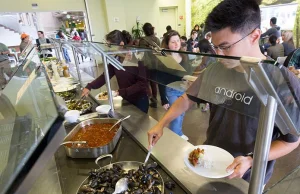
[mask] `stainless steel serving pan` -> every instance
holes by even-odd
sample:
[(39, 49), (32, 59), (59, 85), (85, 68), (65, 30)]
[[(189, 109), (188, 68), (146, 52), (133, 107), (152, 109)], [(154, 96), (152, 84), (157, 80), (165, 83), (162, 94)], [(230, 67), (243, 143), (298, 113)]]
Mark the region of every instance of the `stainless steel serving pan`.
[[(83, 101), (85, 102), (84, 104), (86, 104), (86, 107), (83, 109), (79, 110), (80, 114), (81, 115), (86, 113), (90, 111), (91, 111), (91, 110), (93, 106), (92, 102), (86, 102), (84, 101), (88, 101), (87, 100)], [(74, 100), (70, 100), (66, 101), (67, 107), (69, 102), (70, 104), (70, 101), (74, 101), (74, 103), (75, 103), (81, 99), (72, 99)]]
[[(67, 156), (71, 157), (72, 158), (97, 158), (97, 157), (102, 155), (111, 153), (115, 148), (121, 136), (122, 130), (121, 124), (118, 129), (113, 129), (117, 131), (114, 137), (111, 142), (104, 146), (92, 148), (88, 148), (68, 147), (65, 145), (63, 145), (65, 149)], [(94, 119), (90, 119), (83, 121), (74, 127), (74, 128), (65, 138), (63, 142), (70, 141), (75, 134), (79, 132), (79, 130), (88, 125), (102, 123), (115, 123), (119, 120), (111, 118), (92, 118)]]
[[(110, 164), (107, 165), (103, 167), (99, 166), (100, 168), (98, 169), (101, 169), (108, 170), (112, 168), (114, 164), (120, 165), (123, 169), (124, 170), (127, 172), (130, 170), (138, 170), (141, 164), (142, 166), (144, 163), (136, 161), (124, 161), (112, 163), (111, 162), (113, 157), (111, 154), (106, 154), (108, 155), (103, 155), (99, 157), (95, 160), (95, 162), (98, 166), (98, 161), (104, 158), (109, 157), (111, 158), (110, 163)], [(163, 179), (160, 174), (155, 168), (154, 171), (156, 171), (159, 176), (159, 179), (161, 183), (162, 184), (158, 186), (159, 190), (160, 188), (161, 194), (164, 194), (164, 183)], [(78, 188), (77, 193), (78, 194), (80, 193), (81, 189), (84, 185), (89, 184), (89, 177), (87, 177), (82, 183), (80, 187)]]

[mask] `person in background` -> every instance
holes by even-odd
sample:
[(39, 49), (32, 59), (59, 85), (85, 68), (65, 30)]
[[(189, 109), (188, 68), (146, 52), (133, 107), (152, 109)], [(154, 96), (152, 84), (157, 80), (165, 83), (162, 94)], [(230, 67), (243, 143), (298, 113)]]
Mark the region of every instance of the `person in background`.
[(267, 55), (272, 58), (272, 59), (277, 60), (278, 57), (283, 57), (284, 55), (284, 46), (282, 44), (278, 44), (277, 42), (278, 38), (274, 35), (271, 35), (269, 38), (269, 42), (271, 45), (267, 50)]
[(205, 39), (209, 41), (211, 44), (211, 41), (212, 37), (211, 32), (207, 32), (205, 35)]
[[(68, 39), (66, 35), (61, 31), (63, 30), (59, 30), (56, 36), (56, 38), (58, 38), (62, 40), (67, 41)], [(68, 50), (64, 47), (62, 47), (64, 57), (67, 63), (68, 61), (68, 63), (71, 62), (70, 57), (68, 53)]]
[(283, 33), (282, 36), (283, 43), (282, 44), (284, 48), (284, 56), (288, 56), (289, 54), (295, 50), (295, 47), (293, 39), (293, 33), (289, 31), (287, 31)]
[[(141, 38), (140, 37), (139, 46), (144, 47), (155, 47), (160, 46), (160, 41), (155, 35), (154, 31), (154, 27), (150, 23), (146, 23), (142, 26), (145, 36)], [(150, 91), (150, 106), (154, 108), (157, 108), (157, 84), (153, 81), (151, 81), (151, 72), (147, 72), (150, 77), (150, 81), (149, 81), (151, 93)], [(151, 59), (147, 59), (148, 55), (145, 59), (146, 62), (151, 61), (152, 63), (152, 60)], [(144, 64), (148, 67), (153, 64)]]
[(204, 23), (201, 23), (200, 26), (200, 28), (198, 32), (198, 38), (197, 36), (198, 40), (199, 41), (205, 38), (204, 35)]
[[(115, 75), (119, 86), (119, 89), (115, 92), (119, 95), (129, 102), (134, 105), (142, 111), (146, 113), (148, 112), (149, 105), (148, 92), (148, 84), (146, 78), (147, 75), (145, 66), (140, 60), (136, 66), (123, 66), (126, 71), (118, 70), (111, 65), (108, 65), (109, 78), (111, 79)], [(114, 30), (106, 35), (106, 42), (121, 45), (126, 45), (131, 44), (132, 38), (128, 31), (124, 31)], [(88, 84), (83, 90), (82, 95), (87, 96), (91, 89), (97, 89), (101, 87), (106, 83), (105, 80), (104, 74), (102, 74), (92, 82)], [(127, 57), (119, 56), (114, 57), (123, 64), (126, 63), (126, 58), (133, 57), (132, 53), (129, 53), (125, 55)]]
[[(184, 92), (177, 89), (174, 89), (173, 84), (177, 82), (182, 81), (182, 77), (175, 75), (162, 72), (159, 76), (161, 80), (158, 82), (164, 84), (159, 88), (160, 92), (162, 104), (165, 110), (168, 110), (171, 105), (181, 96)], [(179, 51), (181, 48), (180, 36), (178, 32), (173, 30), (168, 33), (168, 34), (164, 39), (162, 43), (162, 48), (168, 49), (170, 50)], [(188, 141), (190, 139), (185, 135), (183, 134), (182, 130), (182, 126), (185, 113), (180, 114), (182, 115), (178, 115), (178, 117), (171, 122), (170, 121), (169, 127), (172, 131), (183, 138), (183, 139)], [(186, 70), (188, 75), (190, 68), (188, 63), (188, 59), (186, 55), (172, 52), (173, 53), (170, 53), (174, 60)]]
[(21, 33), (21, 37), (20, 52), (22, 53), (25, 49), (30, 41), (30, 36), (27, 34), (23, 33), (22, 35)]
[(10, 65), (9, 57), (7, 56), (11, 53), (10, 52), (8, 48), (5, 44), (1, 43), (0, 44), (0, 90), (2, 90), (5, 86), (7, 83), (7, 81), (5, 77), (5, 73), (9, 78), (11, 77), (13, 72), (12, 71)]
[[(265, 39), (273, 35), (274, 35), (278, 38), (276, 39), (280, 38), (281, 34), (280, 27), (276, 25), (277, 21), (277, 18), (276, 17), (272, 17), (270, 20), (270, 24), (271, 28), (266, 31), (266, 32), (261, 35), (261, 40), (265, 38)], [(263, 46), (264, 51), (268, 51), (266, 50), (271, 46), (270, 43), (266, 42), (268, 43), (264, 43)]]
[(187, 51), (187, 43), (185, 42), (181, 42), (181, 50), (183, 51)]
[(167, 32), (163, 34), (163, 38), (164, 37), (172, 30), (172, 28), (169, 24), (166, 28)]
[(261, 38), (265, 38), (266, 36), (270, 36), (269, 37), (273, 35), (275, 35), (278, 39), (281, 36), (280, 27), (276, 25), (277, 21), (277, 18), (276, 17), (272, 17), (270, 20), (270, 24), (271, 28), (266, 31), (266, 32), (261, 35)]
[[(294, 69), (300, 69), (300, 48), (297, 48), (288, 55), (284, 63), (284, 66), (287, 67), (294, 67)], [(297, 72), (298, 74), (297, 75), (300, 73), (298, 72)]]
[(72, 38), (75, 36), (75, 32), (77, 32), (78, 33), (76, 29), (77, 28), (71, 28), (70, 35), (71, 39)]
[(40, 58), (43, 58), (44, 56), (48, 57), (52, 57), (53, 56), (52, 54), (52, 50), (51, 48), (47, 49), (41, 49), (41, 45), (44, 44), (50, 44), (50, 40), (46, 38), (45, 37), (44, 32), (42, 31), (38, 31), (38, 37), (40, 38), (36, 39), (36, 44), (40, 53), (41, 53)]
[[(260, 52), (259, 46), (259, 42), (261, 31), (259, 27), (261, 20), (260, 16), (261, 12), (259, 6), (255, 0), (223, 0), (211, 11), (206, 20), (205, 26), (212, 34), (212, 42), (218, 55), (233, 56), (241, 57), (246, 56), (258, 58), (265, 60), (267, 57)], [(226, 150), (234, 156), (234, 161), (227, 167), (226, 171), (234, 171), (228, 178), (242, 178), (249, 182), (252, 168), (254, 147), (256, 144), (258, 123), (258, 119), (250, 117), (214, 104), (211, 107), (209, 123), (204, 144), (216, 146)], [(162, 136), (164, 127), (170, 122), (189, 109), (197, 101), (201, 85), (201, 77), (199, 77), (183, 96), (179, 98), (162, 118), (152, 129), (148, 131), (148, 138), (149, 146), (154, 146)], [(283, 135), (275, 125), (274, 127), (271, 145), (269, 149), (268, 161), (265, 174), (264, 184), (267, 184), (272, 175), (276, 159), (280, 158), (291, 152), (299, 146), (300, 140), (298, 136), (290, 134)], [(243, 69), (240, 64), (233, 61), (229, 61), (225, 65), (219, 64), (214, 66), (216, 71), (226, 68), (232, 69), (235, 73), (235, 79), (239, 80), (246, 85), (248, 84), (243, 73), (239, 72), (239, 67)], [(300, 80), (285, 68), (283, 67), (279, 70), (286, 75), (287, 82), (291, 83), (291, 88), (296, 99), (300, 99)], [(244, 79), (236, 79), (237, 75)], [(217, 78), (212, 77), (208, 82)], [(227, 62), (224, 59), (223, 63)], [(237, 86), (243, 83), (238, 83)]]
[(194, 29), (191, 33), (191, 37), (187, 42), (187, 51), (192, 52), (193, 52), (193, 49), (196, 48), (196, 47), (198, 43), (198, 38), (197, 40), (198, 35), (197, 31), (194, 31)]
[(181, 43), (186, 43), (187, 41), (187, 37), (185, 36), (181, 36), (180, 39)]
[(73, 36), (72, 40), (78, 41), (82, 40), (81, 39), (79, 35), (78, 32), (74, 32), (74, 36)]
[(80, 30), (79, 33), (81, 40), (86, 41), (87, 41), (87, 35), (85, 31), (86, 30)]
[(200, 29), (198, 24), (196, 24), (193, 29), (192, 31), (196, 31), (198, 34)]

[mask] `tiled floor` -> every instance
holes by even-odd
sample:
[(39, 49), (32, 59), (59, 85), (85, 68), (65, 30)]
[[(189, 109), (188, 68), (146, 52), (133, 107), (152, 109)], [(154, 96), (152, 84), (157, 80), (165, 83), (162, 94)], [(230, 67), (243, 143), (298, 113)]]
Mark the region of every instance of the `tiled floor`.
[[(198, 107), (194, 107), (186, 113), (183, 125), (183, 133), (189, 137), (189, 142), (194, 145), (198, 145), (203, 143), (206, 137), (206, 131), (208, 124), (209, 112), (202, 112)], [(272, 178), (266, 186), (266, 189), (277, 183), (300, 165), (300, 147), (299, 147), (291, 153), (286, 156), (282, 158), (277, 160)], [(283, 193), (300, 194), (300, 171), (298, 174), (295, 174), (287, 180), (286, 180), (281, 183), (284, 184), (282, 187), (278, 186), (278, 193)], [(93, 65), (95, 64), (88, 61), (80, 64), (80, 68), (87, 73), (93, 77), (97, 77), (102, 72), (102, 66), (98, 64), (98, 68)], [(160, 105), (158, 108), (149, 108), (149, 115), (157, 120), (162, 117), (165, 111)], [(112, 88), (116, 89), (118, 88), (115, 77), (111, 81)], [(286, 192), (285, 188), (291, 192)], [(287, 188), (286, 185), (290, 185)], [(298, 190), (299, 192), (294, 192)]]

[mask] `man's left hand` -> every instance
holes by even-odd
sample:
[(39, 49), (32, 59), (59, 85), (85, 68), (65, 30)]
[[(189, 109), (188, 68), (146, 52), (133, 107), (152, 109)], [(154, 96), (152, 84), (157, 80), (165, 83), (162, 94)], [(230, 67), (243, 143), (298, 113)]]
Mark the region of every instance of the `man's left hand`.
[(247, 157), (241, 156), (237, 157), (236, 157), (231, 165), (228, 166), (226, 170), (228, 172), (234, 170), (234, 172), (229, 176), (228, 177), (229, 179), (236, 178), (242, 178), (243, 176), (249, 168), (251, 168), (253, 160), (252, 157), (248, 156)]

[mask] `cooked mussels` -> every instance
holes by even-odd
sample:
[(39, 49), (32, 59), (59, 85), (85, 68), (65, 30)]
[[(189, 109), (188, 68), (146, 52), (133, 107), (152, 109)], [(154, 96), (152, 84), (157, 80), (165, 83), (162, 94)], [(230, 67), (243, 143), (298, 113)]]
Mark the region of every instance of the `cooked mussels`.
[(91, 170), (90, 175), (88, 179), (87, 184), (81, 186), (79, 190), (78, 194), (101, 193), (106, 194), (110, 194), (114, 192), (116, 183), (119, 179), (124, 178), (128, 178), (128, 190), (120, 194), (161, 194), (161, 191), (163, 184), (159, 174), (155, 169), (157, 166), (156, 162), (146, 167), (142, 165), (137, 169), (133, 169), (125, 171), (121, 165), (117, 164), (113, 164), (112, 168), (108, 169)]

